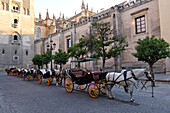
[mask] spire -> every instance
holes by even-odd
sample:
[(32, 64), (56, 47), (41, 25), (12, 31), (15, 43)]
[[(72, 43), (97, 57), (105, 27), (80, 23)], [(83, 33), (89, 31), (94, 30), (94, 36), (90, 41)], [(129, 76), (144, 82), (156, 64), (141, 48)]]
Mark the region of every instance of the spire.
[(88, 11), (88, 4), (87, 2), (86, 10)]
[(39, 19), (41, 19), (42, 15), (41, 16), (41, 12), (39, 12)]
[(61, 17), (61, 13), (60, 11), (59, 19), (63, 19)]
[(64, 19), (64, 13), (62, 18)]
[(49, 19), (49, 15), (48, 10), (47, 8), (46, 19)]
[(56, 19), (54, 13), (53, 16), (53, 22), (52, 20), (53, 25), (55, 25)]
[(85, 7), (84, 0), (82, 0), (82, 4), (81, 9), (85, 9)]

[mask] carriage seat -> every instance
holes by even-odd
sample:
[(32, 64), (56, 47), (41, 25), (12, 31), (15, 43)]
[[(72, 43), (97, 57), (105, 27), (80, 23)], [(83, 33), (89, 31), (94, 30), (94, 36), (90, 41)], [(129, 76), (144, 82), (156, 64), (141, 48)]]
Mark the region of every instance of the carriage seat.
[(69, 70), (76, 76), (76, 78), (84, 77), (86, 74), (87, 73), (83, 70), (79, 69), (73, 69)]

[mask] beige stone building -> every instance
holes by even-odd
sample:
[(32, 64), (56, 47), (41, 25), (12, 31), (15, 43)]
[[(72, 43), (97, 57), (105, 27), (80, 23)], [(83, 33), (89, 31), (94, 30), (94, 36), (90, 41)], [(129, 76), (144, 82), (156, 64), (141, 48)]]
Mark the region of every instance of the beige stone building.
[[(154, 35), (158, 38), (163, 38), (170, 43), (170, 35), (168, 31), (170, 26), (170, 22), (168, 21), (170, 18), (169, 9), (170, 9), (168, 5), (169, 0), (131, 0), (128, 2), (124, 2), (120, 4), (114, 6), (108, 9), (96, 14), (90, 11), (87, 16), (88, 5), (85, 10), (84, 0), (82, 3), (82, 11), (78, 14), (76, 14), (72, 17), (68, 19), (61, 18), (61, 17), (57, 20), (55, 25), (56, 31), (51, 32), (47, 35), (40, 40), (35, 40), (35, 53), (41, 53), (46, 50), (46, 43), (49, 42), (49, 34), (52, 34), (52, 39), (57, 45), (56, 49), (53, 52), (53, 54), (59, 49), (66, 51), (69, 47), (78, 42), (79, 38), (83, 35), (91, 33), (91, 29), (89, 27), (92, 22), (109, 22), (110, 27), (113, 32), (112, 35), (122, 36), (126, 36), (129, 45), (120, 57), (119, 60), (119, 67), (124, 66), (128, 68), (146, 67), (147, 64), (140, 62), (131, 54), (135, 52), (135, 47), (137, 43), (136, 43), (139, 38), (143, 40), (146, 36), (150, 36)], [(169, 59), (161, 60), (157, 62), (154, 66), (154, 72), (169, 72), (170, 68), (170, 64)], [(106, 61), (106, 68), (114, 69), (114, 59), (110, 59)], [(102, 61), (98, 60), (98, 67), (101, 67), (101, 62)], [(88, 64), (89, 67), (93, 66), (93, 64)], [(61, 20), (59, 26), (57, 21)], [(53, 18), (50, 25), (52, 25), (54, 18)], [(70, 66), (68, 61), (68, 64), (65, 66)]]
[(15, 66), (22, 67), (27, 66), (32, 64), (32, 62), (31, 61), (34, 55), (34, 0), (0, 0), (0, 71), (4, 71), (4, 68), (7, 68), (11, 66)]

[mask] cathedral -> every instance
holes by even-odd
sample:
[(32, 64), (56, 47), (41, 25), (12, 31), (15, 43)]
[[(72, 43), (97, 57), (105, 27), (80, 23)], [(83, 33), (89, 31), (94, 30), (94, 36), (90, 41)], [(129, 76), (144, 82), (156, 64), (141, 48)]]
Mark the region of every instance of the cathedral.
[(12, 66), (22, 67), (30, 65), (32, 65), (32, 61), (31, 61), (34, 55), (34, 25), (35, 27), (34, 20), (34, 0), (0, 0), (0, 69), (1, 73), (6, 68), (8, 68)]
[[(78, 42), (82, 35), (86, 35), (91, 33), (93, 31), (90, 28), (91, 23), (96, 22), (105, 22), (109, 23), (109, 26), (112, 31), (112, 36), (125, 36), (129, 46), (126, 49), (123, 53), (119, 58), (119, 69), (123, 66), (129, 68), (142, 68), (147, 66), (147, 64), (139, 61), (131, 54), (135, 52), (136, 43), (138, 39), (143, 39), (147, 36), (155, 35), (157, 39), (158, 38), (164, 38), (170, 44), (170, 38), (169, 40), (170, 33), (166, 30), (170, 29), (170, 24), (168, 19), (170, 19), (170, 15), (167, 11), (169, 10), (169, 6), (166, 4), (170, 4), (170, 0), (130, 0), (126, 2), (121, 3), (114, 6), (111, 4), (110, 8), (97, 13), (92, 10), (89, 10), (88, 5), (82, 0), (82, 4), (80, 4), (81, 12), (77, 13), (69, 18), (64, 18), (67, 15), (61, 14), (57, 18), (54, 14), (52, 19), (49, 16), (48, 8), (47, 10), (45, 19), (43, 19), (40, 12), (38, 19), (34, 17), (34, 0), (0, 0), (0, 26), (0, 52), (3, 54), (0, 54), (0, 69), (5, 68), (12, 66), (16, 66), (20, 67), (32, 65), (32, 59), (35, 54), (41, 54), (47, 50), (47, 44), (52, 40), (56, 44), (56, 48), (51, 53), (54, 54), (60, 49), (64, 51)], [(154, 72), (162, 72), (166, 73), (170, 72), (170, 61), (169, 58), (158, 61), (154, 66)], [(106, 60), (106, 68), (113, 71), (114, 67), (114, 59), (113, 58)], [(90, 68), (94, 66), (94, 63), (89, 63), (85, 68)], [(70, 62), (72, 59), (71, 57), (69, 61), (64, 67), (70, 67)], [(101, 67), (101, 60), (98, 60), (97, 67)]]

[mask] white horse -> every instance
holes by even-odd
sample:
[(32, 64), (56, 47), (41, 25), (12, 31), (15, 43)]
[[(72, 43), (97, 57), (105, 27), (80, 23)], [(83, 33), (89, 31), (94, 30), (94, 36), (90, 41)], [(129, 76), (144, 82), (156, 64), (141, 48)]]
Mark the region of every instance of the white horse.
[(127, 71), (126, 78), (125, 75), (123, 73), (119, 73), (111, 72), (106, 75), (106, 83), (107, 83), (105, 88), (106, 92), (107, 96), (108, 94), (109, 99), (113, 99), (115, 98), (113, 93), (111, 92), (112, 88), (115, 84), (118, 84), (123, 86), (125, 90), (125, 92), (128, 92), (128, 89), (130, 89), (130, 101), (132, 102), (134, 101), (133, 96), (133, 89), (135, 85), (136, 87), (136, 82), (138, 79), (140, 77), (144, 75), (149, 81), (153, 81), (152, 80), (149, 70), (148, 72), (147, 69), (134, 69), (130, 71)]

